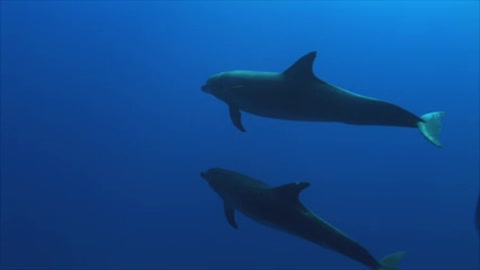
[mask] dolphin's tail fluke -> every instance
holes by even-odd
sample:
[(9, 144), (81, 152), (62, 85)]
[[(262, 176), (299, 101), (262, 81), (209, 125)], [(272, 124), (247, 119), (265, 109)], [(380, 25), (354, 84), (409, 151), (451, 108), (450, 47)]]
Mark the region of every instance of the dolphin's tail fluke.
[(442, 146), (440, 141), (441, 121), (445, 114), (442, 110), (437, 112), (433, 112), (425, 114), (420, 118), (424, 121), (418, 122), (418, 128), (422, 134), (425, 138), (436, 146), (441, 148)]
[(377, 269), (380, 270), (396, 270), (398, 269), (398, 265), (401, 259), (404, 257), (405, 253), (406, 252), (400, 251), (402, 252), (398, 252), (390, 254), (381, 259), (379, 268)]

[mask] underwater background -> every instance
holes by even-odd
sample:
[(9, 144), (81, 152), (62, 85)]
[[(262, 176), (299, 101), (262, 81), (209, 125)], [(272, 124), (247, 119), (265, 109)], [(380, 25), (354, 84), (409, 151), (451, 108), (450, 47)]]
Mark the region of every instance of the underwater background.
[[(478, 236), (474, 226), (474, 214), (479, 188), (479, 1), (177, 1), (1, 1), (1, 62), (1, 169), (0, 268), (5, 269), (367, 269), (355, 261), (305, 241), (260, 225), (238, 213), (238, 230), (231, 229), (224, 215), (222, 202), (200, 176), (200, 172), (212, 167), (223, 167), (247, 174), (274, 186), (296, 181), (309, 181), (312, 185), (299, 198), (308, 208), (367, 248), (377, 259), (396, 251), (407, 251), (399, 269), (480, 269)], [(231, 123), (226, 105), (199, 89), (210, 75), (226, 70), (241, 69), (281, 72), (309, 51), (318, 51), (313, 71), (319, 78), (354, 92), (393, 102), (419, 115), (436, 110), (446, 110), (441, 137), (443, 149), (432, 146), (416, 129), (283, 121), (242, 114), (247, 133), (239, 132)]]

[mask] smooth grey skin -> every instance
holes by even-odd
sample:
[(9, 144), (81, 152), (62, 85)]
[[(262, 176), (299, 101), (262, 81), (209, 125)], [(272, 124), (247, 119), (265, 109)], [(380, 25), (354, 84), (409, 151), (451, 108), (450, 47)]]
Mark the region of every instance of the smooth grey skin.
[(206, 180), (213, 190), (223, 199), (225, 215), (229, 224), (234, 228), (239, 228), (235, 219), (235, 210), (239, 211), (259, 223), (301, 238), (342, 254), (367, 266), (371, 269), (391, 270), (396, 269), (398, 263), (405, 253), (400, 251), (387, 256), (379, 262), (362, 246), (303, 206), (298, 197), (300, 192), (311, 185), (307, 182), (290, 183), (276, 187), (270, 187), (266, 184), (254, 178), (229, 170), (221, 168), (212, 168), (201, 173), (201, 177)]
[(422, 134), (434, 145), (442, 147), (439, 139), (440, 121), (445, 112), (433, 112), (420, 117), (394, 104), (357, 94), (346, 90), (321, 80), (315, 76), (312, 69), (317, 52), (313, 51), (303, 56), (287, 69), (281, 73), (243, 70), (237, 70), (218, 73), (210, 77), (202, 87), (202, 91), (211, 94), (228, 105), (231, 119), (234, 125), (242, 132), (246, 132), (241, 119), (241, 111), (268, 118), (301, 121), (340, 122), (357, 125), (375, 125), (419, 128)]

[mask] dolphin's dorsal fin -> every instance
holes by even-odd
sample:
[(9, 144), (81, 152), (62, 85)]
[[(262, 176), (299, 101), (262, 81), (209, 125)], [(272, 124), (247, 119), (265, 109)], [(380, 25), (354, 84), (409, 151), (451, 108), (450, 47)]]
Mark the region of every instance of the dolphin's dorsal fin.
[(310, 186), (310, 182), (298, 182), (294, 183), (290, 183), (276, 187), (272, 189), (278, 196), (287, 200), (294, 201), (298, 201), (298, 199), (300, 192)]
[(296, 62), (283, 72), (284, 75), (290, 78), (293, 78), (301, 80), (315, 80), (317, 79), (313, 72), (313, 63), (316, 56), (316, 51), (312, 51), (298, 59)]
[(235, 220), (235, 212), (234, 208), (230, 206), (225, 202), (224, 203), (224, 212), (228, 222), (233, 228), (237, 229), (238, 227), (238, 226)]

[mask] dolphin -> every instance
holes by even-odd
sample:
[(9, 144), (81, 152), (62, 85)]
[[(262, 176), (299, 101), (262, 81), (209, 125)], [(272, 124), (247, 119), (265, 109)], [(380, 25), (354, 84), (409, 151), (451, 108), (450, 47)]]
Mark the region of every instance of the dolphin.
[(307, 182), (298, 182), (272, 187), (254, 178), (229, 170), (221, 168), (211, 168), (200, 174), (216, 193), (223, 199), (224, 213), (229, 224), (234, 228), (239, 228), (235, 219), (235, 209), (259, 223), (301, 238), (342, 254), (374, 270), (396, 270), (399, 262), (406, 252), (396, 252), (378, 261), (362, 246), (303, 206), (299, 199), (300, 192), (311, 185)]
[(430, 112), (420, 117), (394, 104), (351, 92), (317, 78), (312, 71), (313, 64), (317, 51), (313, 51), (300, 58), (282, 73), (245, 70), (237, 70), (222, 72), (212, 75), (201, 88), (203, 92), (211, 94), (228, 105), (231, 120), (234, 126), (242, 132), (246, 131), (241, 120), (241, 111), (247, 112), (254, 115), (277, 119), (300, 121), (335, 122), (357, 125), (375, 125), (417, 128), (428, 141), (441, 148), (442, 144), (439, 137), (441, 128), (441, 120), (446, 113), (442, 111)]

